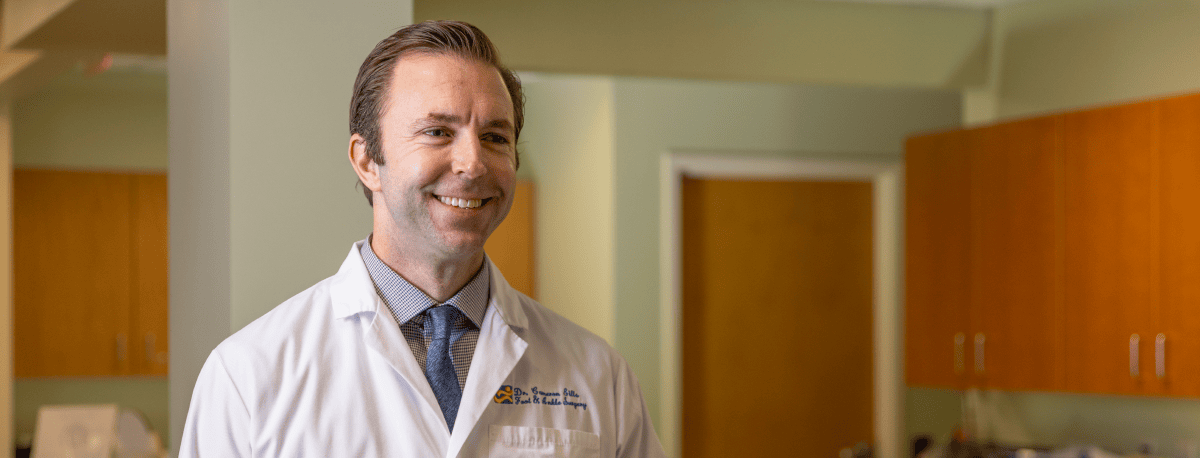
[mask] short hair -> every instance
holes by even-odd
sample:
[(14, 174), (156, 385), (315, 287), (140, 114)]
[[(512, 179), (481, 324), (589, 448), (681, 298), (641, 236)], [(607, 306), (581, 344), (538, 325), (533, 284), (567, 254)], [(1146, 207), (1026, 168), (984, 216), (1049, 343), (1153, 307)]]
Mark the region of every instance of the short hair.
[[(514, 140), (513, 145), (516, 163), (519, 168), (519, 154), (516, 149), (516, 143), (523, 125), (524, 96), (519, 78), (500, 62), (498, 51), (486, 35), (478, 28), (468, 23), (457, 21), (427, 21), (402, 28), (377, 44), (361, 65), (355, 81), (350, 107), (350, 134), (360, 134), (364, 140), (366, 153), (376, 164), (384, 164), (379, 120), (383, 113), (393, 71), (398, 61), (406, 55), (419, 53), (452, 55), (486, 64), (496, 69), (500, 74), (512, 101), (514, 120)], [(372, 192), (362, 184), (360, 179), (359, 184), (369, 204), (373, 205)]]

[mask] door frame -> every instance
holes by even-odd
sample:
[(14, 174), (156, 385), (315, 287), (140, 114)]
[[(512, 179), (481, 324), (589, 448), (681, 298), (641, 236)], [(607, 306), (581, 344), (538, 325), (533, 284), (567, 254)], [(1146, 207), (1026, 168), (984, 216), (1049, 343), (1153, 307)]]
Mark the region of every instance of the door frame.
[(761, 180), (859, 181), (872, 183), (873, 192), (873, 255), (874, 297), (873, 301), (874, 431), (878, 456), (884, 458), (904, 457), (904, 413), (902, 279), (902, 243), (903, 167), (902, 158), (891, 155), (851, 156), (846, 160), (767, 156), (761, 153), (734, 151), (671, 151), (660, 156), (660, 426), (659, 436), (668, 456), (679, 457), (681, 452), (682, 416), (682, 365), (680, 312), (682, 307), (682, 206), (680, 190), (683, 176), (699, 178)]

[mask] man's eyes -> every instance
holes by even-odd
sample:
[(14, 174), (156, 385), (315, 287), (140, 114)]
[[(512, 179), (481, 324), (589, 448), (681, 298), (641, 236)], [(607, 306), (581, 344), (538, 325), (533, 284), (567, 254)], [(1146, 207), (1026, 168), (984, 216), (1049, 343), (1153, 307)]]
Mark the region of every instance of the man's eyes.
[[(481, 136), (481, 140), (488, 142), (502, 145), (506, 145), (510, 143), (510, 140), (504, 135), (496, 133), (486, 133)], [(444, 128), (430, 128), (421, 132), (425, 135), (433, 137), (452, 137), (453, 135), (451, 130)]]
[(508, 138), (502, 135), (498, 134), (485, 134), (484, 139), (488, 141), (500, 144), (508, 144), (509, 142)]

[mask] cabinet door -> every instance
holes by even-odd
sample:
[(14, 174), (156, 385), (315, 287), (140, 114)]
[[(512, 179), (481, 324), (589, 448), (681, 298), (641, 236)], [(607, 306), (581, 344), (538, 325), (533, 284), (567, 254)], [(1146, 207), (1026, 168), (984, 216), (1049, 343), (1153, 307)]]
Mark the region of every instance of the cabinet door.
[[(1061, 312), (1058, 299), (1061, 285), (1057, 227), (1061, 194), (1058, 184), (1057, 116), (998, 125), (974, 131), (971, 138), (973, 215), (971, 280), (972, 300), (972, 329), (977, 333), (971, 336), (972, 358), (973, 384), (992, 388), (1018, 390), (1052, 390), (1061, 388), (1062, 363), (1057, 331)], [(975, 342), (976, 334), (983, 337), (980, 342)]]
[(165, 175), (133, 175), (134, 201), (132, 223), (134, 241), (133, 252), (133, 286), (134, 290), (132, 308), (134, 336), (131, 343), (133, 372), (142, 375), (167, 375), (169, 354), (168, 315), (168, 285), (169, 281), (167, 180)]
[[(1083, 392), (1122, 393), (1146, 393), (1153, 376), (1153, 348), (1158, 300), (1158, 246), (1156, 174), (1157, 156), (1155, 128), (1157, 108), (1152, 102), (1064, 114), (1062, 141), (1064, 180), (1064, 338), (1067, 390)], [(1138, 335), (1137, 353), (1132, 352), (1131, 338)]]
[(1160, 169), (1161, 203), (1161, 329), (1166, 340), (1164, 344), (1165, 364), (1162, 382), (1164, 390), (1169, 394), (1184, 396), (1200, 396), (1200, 281), (1200, 94), (1163, 101), (1160, 106), (1161, 165)]
[(970, 155), (966, 152), (968, 132), (961, 131), (911, 138), (906, 145), (906, 354), (906, 372), (908, 385), (940, 387), (964, 387), (966, 382), (966, 337), (968, 324), (970, 253)]
[(129, 374), (130, 366), (130, 228), (131, 182), (127, 175), (98, 173), (16, 170), (14, 174), (14, 368), (16, 377), (100, 375), (108, 376)]

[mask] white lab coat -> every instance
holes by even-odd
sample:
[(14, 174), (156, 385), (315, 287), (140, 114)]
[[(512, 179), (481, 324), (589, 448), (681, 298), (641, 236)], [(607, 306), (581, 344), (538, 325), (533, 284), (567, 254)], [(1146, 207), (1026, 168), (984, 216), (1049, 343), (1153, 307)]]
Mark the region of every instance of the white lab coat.
[(448, 430), (436, 398), (394, 319), (376, 293), (356, 243), (337, 274), (296, 295), (225, 340), (209, 355), (195, 386), (180, 446), (180, 457), (470, 457), (501, 456), (561, 457), (660, 457), (663, 453), (635, 378), (624, 359), (602, 339), (550, 311), (510, 287), (494, 265), (486, 263), (491, 270), (490, 298), (452, 434)]

